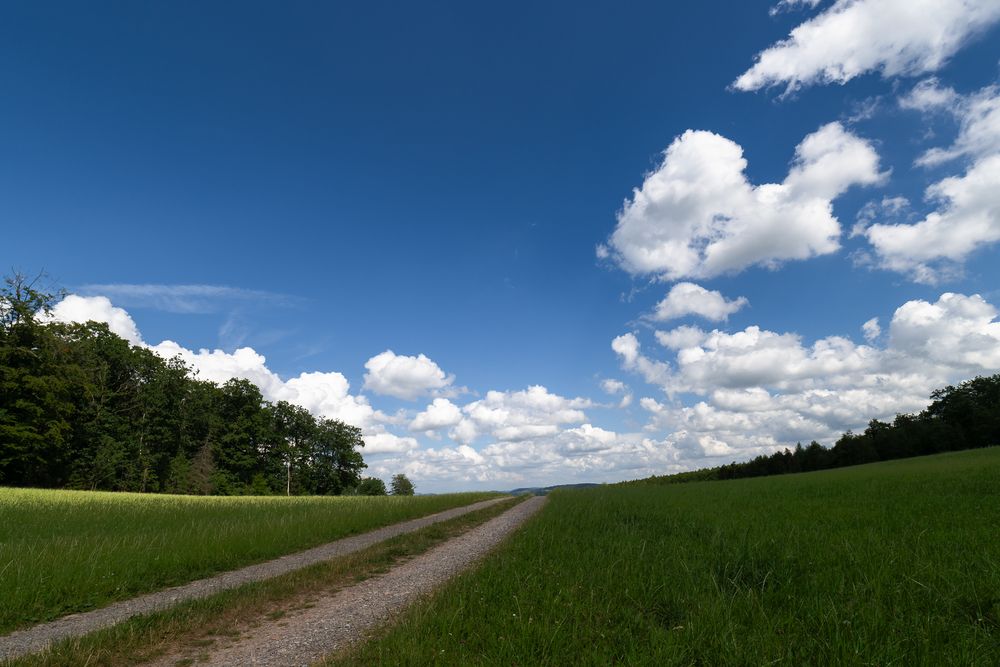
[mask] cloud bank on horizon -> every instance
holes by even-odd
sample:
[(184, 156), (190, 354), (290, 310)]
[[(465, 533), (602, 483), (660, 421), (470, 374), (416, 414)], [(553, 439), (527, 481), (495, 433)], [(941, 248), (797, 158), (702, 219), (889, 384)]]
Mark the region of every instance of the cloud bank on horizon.
[[(155, 286), (91, 286), (85, 294), (67, 296), (52, 312), (57, 320), (107, 322), (114, 332), (165, 357), (179, 356), (205, 379), (220, 382), (239, 377), (258, 383), (267, 399), (295, 402), (316, 414), (362, 427), (371, 472), (384, 477), (403, 471), (427, 489), (492, 488), (579, 481), (614, 481), (725, 463), (814, 439), (829, 444), (845, 430), (863, 428), (870, 420), (923, 409), (931, 390), (978, 375), (1000, 372), (1000, 322), (996, 296), (936, 287), (961, 278), (969, 258), (995, 249), (1000, 239), (1000, 85), (983, 81), (977, 91), (960, 92), (940, 74), (954, 57), (1000, 21), (1000, 0), (837, 0), (828, 6), (818, 0), (781, 0), (771, 11), (777, 18), (813, 11), (785, 39), (764, 48), (730, 86), (732, 95), (781, 89), (775, 104), (796, 104), (793, 93), (824, 85), (846, 86), (866, 76), (882, 79), (893, 112), (956, 124), (956, 137), (925, 149), (908, 168), (928, 180), (920, 203), (892, 191), (899, 165), (887, 166), (884, 138), (867, 135), (850, 122), (829, 119), (788, 148), (786, 168), (774, 182), (753, 182), (741, 139), (709, 128), (687, 128), (668, 141), (658, 164), (637, 183), (595, 251), (601, 262), (664, 294), (651, 312), (638, 312), (608, 344), (622, 377), (595, 377), (594, 397), (560, 395), (546, 388), (544, 377), (519, 387), (471, 387), (419, 350), (377, 349), (358, 368), (308, 372), (284, 379), (270, 369), (264, 356), (251, 347), (192, 350), (170, 340), (147, 344), (121, 300), (131, 298), (163, 299), (179, 313), (178, 296), (247, 298), (239, 289), (192, 286), (184, 294)], [(834, 331), (813, 338), (756, 324), (728, 328), (731, 316), (750, 317), (757, 302), (713, 284), (752, 271), (778, 271), (839, 255), (856, 272), (887, 271), (905, 285), (934, 285), (936, 298), (899, 298), (892, 313), (867, 312)], [(848, 232), (837, 213), (839, 203), (851, 196), (871, 199)], [(363, 383), (353, 389), (347, 378), (363, 369)], [(852, 253), (843, 251), (848, 243), (862, 244)]]
[[(927, 387), (938, 387), (1000, 368), (1000, 311), (980, 296), (944, 293), (935, 303), (915, 299), (902, 304), (892, 316), (884, 344), (875, 342), (882, 334), (876, 318), (857, 325), (869, 343), (861, 345), (840, 334), (806, 344), (796, 333), (768, 331), (754, 325), (733, 333), (687, 325), (655, 332), (659, 350), (655, 357), (646, 355), (635, 332), (620, 335), (610, 343), (624, 370), (634, 373), (662, 394), (639, 399), (647, 422), (635, 432), (617, 432), (594, 425), (590, 413), (629, 406), (632, 392), (621, 380), (605, 379), (601, 386), (608, 395), (624, 395), (620, 403), (608, 406), (584, 397), (560, 397), (539, 384), (516, 390), (487, 390), (484, 397), (464, 402), (437, 396), (423, 407), (390, 414), (375, 407), (369, 397), (353, 392), (341, 371), (309, 372), (284, 380), (268, 368), (265, 357), (252, 349), (191, 351), (168, 339), (152, 346), (144, 342), (131, 316), (104, 297), (67, 296), (51, 312), (56, 321), (105, 321), (115, 333), (166, 358), (179, 357), (203, 379), (221, 383), (236, 377), (254, 381), (269, 400), (287, 400), (326, 418), (339, 419), (364, 429), (365, 454), (373, 473), (385, 476), (402, 471), (431, 486), (473, 485), (499, 487), (556, 480), (616, 480), (682, 470), (760, 454), (799, 441), (831, 441), (846, 429), (863, 427), (872, 416), (919, 410), (927, 404)], [(365, 386), (377, 394), (405, 398), (428, 397), (451, 383), (435, 362), (422, 355), (408, 357), (385, 351), (370, 358), (366, 369), (385, 369), (387, 359), (398, 363), (398, 370), (381, 376), (375, 392), (367, 375)], [(699, 399), (689, 406), (672, 399), (683, 392)]]

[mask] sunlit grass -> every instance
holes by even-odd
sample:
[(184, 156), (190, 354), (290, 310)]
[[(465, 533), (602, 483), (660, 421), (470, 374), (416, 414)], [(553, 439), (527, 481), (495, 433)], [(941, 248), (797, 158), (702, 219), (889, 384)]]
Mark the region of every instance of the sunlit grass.
[(406, 497), (201, 497), (0, 488), (0, 632), (99, 606), (117, 600), (257, 562), (386, 525), (485, 499), (491, 494), (459, 494)]
[(461, 577), (426, 604), (417, 607), (383, 637), (343, 660), (350, 664), (657, 665), (864, 664), (887, 665), (1000, 665), (1000, 447), (814, 473), (734, 481), (641, 487), (614, 487), (553, 493), (547, 508), (477, 571)]

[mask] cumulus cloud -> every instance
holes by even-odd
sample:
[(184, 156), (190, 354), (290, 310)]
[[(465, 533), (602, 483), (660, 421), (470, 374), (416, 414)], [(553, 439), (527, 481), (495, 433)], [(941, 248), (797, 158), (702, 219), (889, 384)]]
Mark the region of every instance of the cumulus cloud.
[(949, 88), (942, 88), (933, 80), (919, 84), (903, 101), (902, 106), (926, 112), (943, 110), (953, 114), (960, 123), (959, 134), (952, 146), (944, 148), (939, 147), (930, 149), (918, 158), (917, 164), (923, 166), (935, 166), (962, 157), (979, 158), (1000, 154), (1000, 86), (989, 86), (968, 96), (959, 95)]
[(960, 95), (950, 88), (944, 87), (934, 78), (921, 82), (900, 100), (901, 107), (927, 113), (944, 112), (954, 116), (960, 125), (957, 137), (951, 146), (933, 148), (923, 153), (916, 161), (919, 166), (932, 167), (962, 158), (969, 162), (963, 174), (942, 179), (926, 188), (925, 198), (935, 208), (923, 218), (915, 222), (894, 222), (889, 215), (872, 225), (868, 219), (862, 231), (872, 245), (875, 255), (872, 262), (882, 268), (907, 274), (915, 281), (931, 284), (960, 275), (963, 263), (969, 255), (981, 248), (1000, 241), (1000, 87), (990, 86), (969, 95)]
[[(641, 369), (643, 361), (671, 369), (655, 382), (669, 397), (664, 403), (645, 396), (639, 404), (650, 415), (649, 430), (671, 432), (667, 438), (682, 457), (745, 457), (816, 438), (829, 444), (845, 430), (863, 428), (870, 418), (890, 418), (899, 412), (914, 412), (927, 405), (930, 390), (1000, 369), (1000, 324), (997, 309), (980, 296), (945, 293), (936, 301), (912, 300), (895, 309), (883, 347), (874, 345), (883, 333), (876, 317), (861, 325), (869, 344), (859, 344), (840, 336), (828, 336), (808, 344), (797, 334), (770, 331), (754, 326), (735, 332), (686, 330), (676, 336), (667, 331), (673, 364), (647, 358), (637, 343), (616, 348), (624, 368)], [(679, 392), (697, 397), (692, 405), (684, 405), (669, 398)]]
[(1000, 322), (996, 321), (998, 310), (981, 296), (945, 293), (934, 304), (920, 299), (908, 302), (896, 310), (890, 326), (891, 351), (903, 357), (899, 361), (904, 367), (918, 369), (924, 364), (930, 365), (952, 376), (966, 377), (976, 373), (983, 374), (994, 373), (1000, 366)]
[(664, 321), (692, 315), (699, 316), (712, 321), (722, 321), (748, 304), (748, 300), (743, 296), (733, 300), (728, 300), (718, 291), (710, 291), (699, 285), (688, 282), (682, 282), (674, 285), (665, 298), (656, 305), (652, 318), (658, 321)]
[(874, 342), (882, 333), (878, 318), (874, 317), (862, 324), (862, 328), (863, 334), (866, 340), (870, 343)]
[(381, 454), (407, 452), (415, 450), (420, 446), (417, 440), (411, 437), (402, 437), (386, 431), (380, 431), (364, 435), (365, 446), (364, 451), (367, 454)]
[(433, 431), (442, 428), (456, 426), (462, 419), (462, 412), (459, 407), (446, 398), (435, 398), (432, 403), (428, 406), (411, 421), (410, 429), (414, 431)]
[(543, 386), (537, 385), (520, 391), (489, 391), (484, 398), (472, 402), (463, 407), (464, 419), (474, 424), (476, 434), (487, 434), (500, 441), (518, 441), (556, 434), (564, 424), (582, 423), (587, 419), (583, 409), (592, 407), (593, 403), (587, 399), (579, 398), (570, 399), (550, 392)]
[(652, 360), (641, 353), (641, 346), (636, 335), (632, 332), (616, 337), (612, 342), (612, 349), (621, 358), (623, 369), (638, 372), (647, 383), (666, 385), (670, 376), (670, 366), (664, 362)]
[(704, 331), (697, 327), (684, 325), (668, 331), (656, 331), (655, 336), (658, 342), (663, 346), (669, 349), (677, 350), (696, 346), (701, 344), (707, 335)]
[(603, 390), (610, 395), (616, 395), (621, 394), (621, 398), (618, 405), (619, 408), (624, 408), (630, 406), (633, 400), (633, 396), (624, 383), (618, 380), (610, 379), (604, 379), (601, 384)]
[(422, 354), (415, 356), (396, 355), (392, 350), (387, 350), (367, 360), (365, 364), (367, 371), (364, 377), (364, 388), (381, 395), (386, 395), (407, 400), (414, 400), (422, 396), (445, 390), (451, 386), (454, 380), (454, 375), (447, 375), (433, 360)]
[(921, 81), (912, 88), (910, 92), (900, 97), (898, 101), (900, 108), (928, 112), (951, 108), (959, 101), (960, 97), (953, 88), (941, 86), (937, 77), (930, 77)]
[(49, 315), (53, 321), (64, 322), (68, 323), (94, 321), (107, 324), (110, 330), (136, 346), (143, 343), (142, 338), (134, 321), (124, 309), (114, 306), (107, 297), (83, 297), (71, 294), (67, 296), (54, 306)]
[(626, 392), (627, 387), (622, 381), (613, 379), (606, 379), (601, 382), (602, 389), (608, 394), (613, 395)]
[(956, 51), (1000, 19), (1000, 0), (838, 0), (831, 7), (794, 28), (787, 39), (776, 43), (759, 54), (753, 66), (732, 83), (737, 90), (748, 91), (783, 85), (787, 94), (807, 85), (834, 83), (842, 84), (862, 74), (877, 72), (886, 77), (927, 73), (939, 70)]
[(962, 176), (948, 177), (930, 186), (926, 193), (927, 199), (938, 204), (938, 208), (915, 224), (873, 224), (864, 232), (877, 254), (879, 265), (883, 268), (907, 274), (915, 281), (932, 284), (958, 272), (958, 265), (977, 249), (1000, 241), (1000, 154), (979, 159)]
[(839, 248), (840, 225), (832, 210), (832, 201), (852, 186), (878, 184), (885, 176), (879, 170), (879, 158), (872, 145), (835, 122), (821, 127), (800, 142), (784, 182), (753, 186), (744, 174), (747, 163), (739, 144), (712, 132), (688, 130), (670, 145), (659, 168), (648, 176), (625, 205), (607, 245), (598, 250), (631, 274), (654, 274), (665, 280), (710, 277), (759, 265), (774, 267), (782, 262), (831, 253)]

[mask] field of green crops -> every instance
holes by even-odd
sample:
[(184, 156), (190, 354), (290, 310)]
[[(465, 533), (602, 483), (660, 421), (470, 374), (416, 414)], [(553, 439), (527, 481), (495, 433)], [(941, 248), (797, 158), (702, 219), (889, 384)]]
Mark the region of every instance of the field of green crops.
[(854, 664), (895, 665), (1000, 665), (1000, 447), (813, 473), (733, 481), (653, 486), (612, 487), (553, 493), (547, 507), (477, 571), (460, 577), (425, 604), (416, 607), (382, 637), (333, 664), (673, 665)]
[(345, 536), (481, 500), (494, 494), (460, 494), (407, 497), (199, 497), (0, 488), (0, 633), (139, 594), (325, 543)]

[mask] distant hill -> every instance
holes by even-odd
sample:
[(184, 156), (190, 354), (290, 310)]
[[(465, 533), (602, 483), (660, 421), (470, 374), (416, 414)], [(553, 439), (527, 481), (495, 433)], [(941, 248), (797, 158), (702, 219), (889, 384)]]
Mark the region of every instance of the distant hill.
[(544, 487), (528, 487), (515, 489), (503, 492), (512, 495), (528, 494), (537, 495), (545, 495), (554, 490), (560, 489), (583, 488), (588, 488), (600, 486), (600, 484), (592, 483), (580, 483), (576, 484), (572, 484), (556, 485)]

